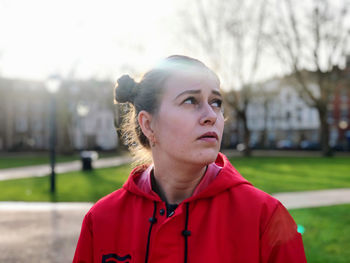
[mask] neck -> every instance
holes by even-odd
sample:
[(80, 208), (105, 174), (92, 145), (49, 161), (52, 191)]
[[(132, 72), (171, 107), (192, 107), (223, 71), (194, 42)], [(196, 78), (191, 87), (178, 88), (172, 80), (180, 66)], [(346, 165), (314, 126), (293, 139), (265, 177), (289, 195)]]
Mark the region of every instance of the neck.
[(200, 181), (206, 170), (206, 166), (201, 165), (199, 166), (187, 165), (182, 163), (178, 165), (174, 162), (172, 162), (169, 164), (164, 164), (164, 162), (157, 162), (157, 160), (154, 160), (154, 172), (155, 186), (158, 193), (161, 198), (166, 202), (170, 204), (178, 204), (187, 198), (191, 197), (196, 187)]

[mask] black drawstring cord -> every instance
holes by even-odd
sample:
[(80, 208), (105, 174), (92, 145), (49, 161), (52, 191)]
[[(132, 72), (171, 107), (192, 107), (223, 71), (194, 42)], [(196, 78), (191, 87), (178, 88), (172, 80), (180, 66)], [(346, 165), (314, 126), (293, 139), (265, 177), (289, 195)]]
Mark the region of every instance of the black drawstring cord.
[(149, 250), (150, 240), (152, 228), (153, 224), (157, 222), (157, 220), (155, 216), (156, 214), (157, 204), (155, 200), (154, 203), (154, 208), (153, 215), (150, 219), (149, 217), (150, 226), (148, 235), (146, 251), (145, 262), (146, 263), (148, 262)]
[(188, 236), (192, 235), (191, 234), (191, 231), (188, 230), (188, 226), (189, 210), (189, 204), (187, 201), (186, 206), (186, 215), (185, 224), (185, 228), (182, 232), (182, 236), (183, 235), (185, 239), (184, 256), (184, 263), (187, 263), (188, 247)]

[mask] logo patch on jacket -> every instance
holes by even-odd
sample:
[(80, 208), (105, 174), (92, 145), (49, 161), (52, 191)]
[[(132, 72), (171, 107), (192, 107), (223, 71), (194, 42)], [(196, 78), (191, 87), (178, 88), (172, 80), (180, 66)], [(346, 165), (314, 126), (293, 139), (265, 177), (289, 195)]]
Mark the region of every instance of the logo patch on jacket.
[(121, 262), (130, 263), (127, 260), (129, 259), (130, 261), (132, 255), (128, 254), (124, 256), (120, 256), (116, 254), (112, 253), (112, 254), (103, 255), (102, 258), (102, 263), (108, 263)]

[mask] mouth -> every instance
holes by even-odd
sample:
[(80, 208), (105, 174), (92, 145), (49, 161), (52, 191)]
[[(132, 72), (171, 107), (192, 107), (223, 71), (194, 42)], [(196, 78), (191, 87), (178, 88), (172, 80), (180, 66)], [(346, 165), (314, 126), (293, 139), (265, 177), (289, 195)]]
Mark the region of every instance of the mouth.
[(197, 138), (200, 140), (212, 140), (210, 141), (214, 140), (216, 141), (218, 140), (218, 136), (217, 133), (213, 132), (208, 132), (204, 134)]

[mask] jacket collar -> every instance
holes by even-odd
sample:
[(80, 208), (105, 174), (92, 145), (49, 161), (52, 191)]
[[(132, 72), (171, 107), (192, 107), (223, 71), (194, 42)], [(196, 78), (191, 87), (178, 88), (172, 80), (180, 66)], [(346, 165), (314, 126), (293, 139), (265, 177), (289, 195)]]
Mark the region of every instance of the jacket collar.
[[(213, 180), (207, 185), (202, 189), (184, 201), (185, 202), (189, 202), (198, 199), (204, 198), (208, 198), (216, 195), (230, 188), (237, 186), (241, 184), (250, 184), (247, 180), (242, 177), (239, 173), (231, 164), (225, 155), (221, 153), (219, 153), (217, 158), (215, 164), (221, 168), (214, 180)], [(133, 194), (138, 195), (151, 200), (156, 201), (161, 201), (158, 195), (154, 193), (151, 188), (146, 186), (151, 182), (147, 182), (149, 177), (145, 176), (152, 168), (152, 167), (145, 165), (134, 168), (127, 181), (124, 185), (123, 188)]]

